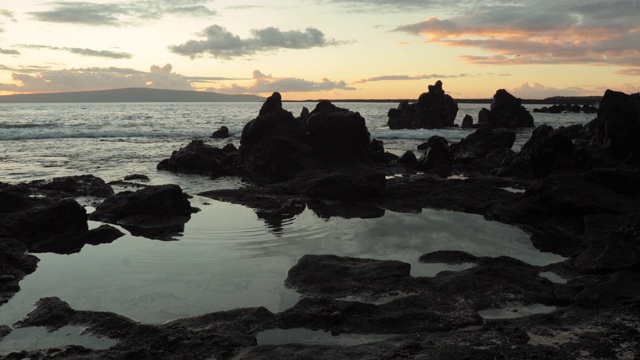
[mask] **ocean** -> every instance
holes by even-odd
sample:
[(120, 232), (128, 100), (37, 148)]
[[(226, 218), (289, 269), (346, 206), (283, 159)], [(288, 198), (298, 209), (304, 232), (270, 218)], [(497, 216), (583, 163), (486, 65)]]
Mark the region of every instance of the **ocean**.
[[(41, 260), (36, 271), (19, 283), (22, 289), (7, 304), (0, 306), (0, 325), (11, 325), (32, 310), (34, 302), (43, 297), (57, 296), (79, 310), (111, 311), (145, 323), (159, 324), (175, 319), (242, 307), (263, 306), (276, 313), (294, 305), (300, 296), (283, 285), (287, 272), (304, 254), (331, 254), (410, 262), (413, 276), (433, 276), (441, 270), (462, 270), (472, 265), (421, 264), (417, 260), (420, 255), (435, 250), (463, 250), (478, 256), (510, 256), (535, 265), (543, 265), (563, 260), (559, 255), (541, 252), (533, 247), (528, 234), (516, 227), (485, 220), (482, 216), (457, 212), (424, 209), (420, 214), (387, 213), (378, 219), (321, 219), (308, 209), (276, 229), (259, 219), (251, 209), (195, 196), (190, 201), (202, 211), (192, 216), (183, 234), (174, 241), (160, 241), (127, 235), (110, 244), (84, 247), (80, 253), (70, 255), (36, 254)], [(239, 144), (242, 126), (257, 116), (261, 103), (84, 103), (80, 104), (0, 104), (0, 182), (15, 183), (72, 175), (93, 174), (109, 182), (123, 179), (125, 175), (142, 174), (149, 176), (151, 184), (178, 184), (191, 195), (207, 190), (242, 187), (243, 183), (235, 178), (211, 179), (203, 176), (174, 174), (155, 170), (157, 163), (196, 138), (214, 145)], [(337, 105), (360, 113), (365, 119), (372, 137), (383, 141), (386, 150), (399, 155), (425, 141), (432, 135), (440, 135), (455, 143), (474, 131), (467, 129), (419, 130), (388, 130), (386, 113), (398, 103), (350, 102)], [(18, 330), (0, 342), (0, 354), (26, 348), (69, 344), (72, 338), (33, 331)], [(584, 114), (548, 114), (534, 113), (536, 126), (545, 123), (554, 127), (586, 123), (596, 116)], [(476, 119), (478, 111), (485, 105), (460, 103), (456, 124), (468, 113)], [(298, 115), (304, 106), (312, 110), (316, 103), (284, 103), (284, 108)], [(211, 139), (209, 135), (223, 125), (227, 126), (232, 136), (227, 139)], [(516, 151), (529, 138), (532, 129), (517, 132)], [(90, 221), (91, 228), (102, 224)]]

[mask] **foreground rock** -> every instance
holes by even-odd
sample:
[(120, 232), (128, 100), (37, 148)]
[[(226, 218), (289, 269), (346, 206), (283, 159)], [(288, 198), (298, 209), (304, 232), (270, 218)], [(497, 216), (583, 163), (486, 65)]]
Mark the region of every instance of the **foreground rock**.
[(607, 90), (600, 104), (597, 118), (585, 126), (585, 131), (587, 138), (591, 139), (592, 144), (605, 150), (607, 154), (615, 159), (636, 167), (640, 167), (640, 146), (637, 140), (640, 135), (640, 94), (635, 94), (629, 95), (618, 91)]
[(478, 127), (507, 128), (533, 127), (534, 123), (532, 115), (522, 106), (521, 99), (515, 97), (503, 89), (500, 89), (494, 94), (490, 109), (483, 108), (478, 115)]
[(388, 113), (388, 125), (390, 129), (415, 129), (424, 128), (429, 129), (449, 127), (453, 127), (458, 110), (458, 106), (451, 96), (446, 94), (442, 88), (442, 81), (437, 81), (434, 85), (430, 85), (427, 93), (422, 93), (416, 103), (410, 103), (406, 101), (401, 102), (397, 109), (390, 109)]
[(190, 205), (187, 197), (178, 185), (163, 185), (159, 186), (150, 186), (135, 192), (126, 191), (106, 198), (89, 217), (93, 220), (120, 225), (136, 236), (143, 236), (155, 239), (168, 240), (184, 230), (184, 224), (190, 219), (190, 215), (196, 211)]

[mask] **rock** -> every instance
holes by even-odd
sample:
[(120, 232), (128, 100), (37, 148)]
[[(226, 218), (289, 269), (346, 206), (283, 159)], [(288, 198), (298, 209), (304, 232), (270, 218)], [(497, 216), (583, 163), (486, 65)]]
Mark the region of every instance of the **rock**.
[(407, 168), (412, 169), (416, 168), (418, 164), (418, 161), (415, 155), (412, 151), (406, 151), (400, 158), (397, 162), (403, 165)]
[(228, 127), (224, 126), (221, 126), (220, 128), (212, 133), (211, 138), (218, 138), (220, 139), (227, 138), (230, 136)]
[(376, 282), (387, 282), (392, 283), (402, 278), (410, 278), (410, 264), (397, 261), (385, 261), (344, 257), (340, 257), (333, 255), (305, 255), (289, 271), (285, 282), (286, 286), (306, 294), (324, 294), (343, 291), (344, 289), (353, 287), (354, 293), (363, 283)]
[[(547, 177), (554, 169), (573, 169), (577, 167), (578, 153), (576, 148), (571, 140), (559, 131), (556, 131), (551, 127), (545, 124), (538, 127), (532, 132), (532, 136), (523, 146), (519, 153), (504, 164), (500, 174), (509, 176), (512, 175), (537, 179)], [(524, 169), (527, 173), (517, 173)]]
[(108, 225), (102, 225), (97, 228), (90, 230), (80, 236), (80, 241), (87, 244), (94, 245), (105, 244), (110, 243), (121, 237), (125, 235), (125, 234), (116, 228), (112, 226)]
[[(359, 113), (339, 108), (327, 101), (321, 101), (303, 122), (304, 138), (304, 143), (308, 144), (311, 149), (311, 155), (329, 164), (349, 164), (370, 163), (372, 150), (370, 136), (363, 117)], [(377, 150), (384, 149), (381, 143), (373, 143)]]
[(386, 182), (385, 175), (382, 173), (369, 173), (357, 174), (341, 173), (315, 174), (314, 176), (302, 177), (297, 181), (292, 181), (287, 184), (293, 192), (318, 198), (333, 199), (349, 202), (364, 198), (376, 197), (381, 194), (384, 189)]
[(141, 174), (131, 174), (133, 175), (128, 175), (124, 177), (124, 180), (127, 181), (132, 181), (136, 180), (139, 181), (146, 182), (150, 181), (150, 179), (147, 175)]
[(435, 128), (452, 127), (458, 111), (458, 106), (451, 96), (444, 93), (441, 81), (437, 81), (435, 85), (430, 85), (427, 93), (421, 94), (417, 102), (411, 104), (406, 101), (400, 103), (397, 109), (390, 109), (388, 113), (388, 125), (390, 129), (411, 129), (426, 128), (431, 129)]
[(152, 186), (133, 192), (128, 191), (116, 194), (105, 199), (90, 216), (90, 219), (120, 225), (132, 232), (133, 235), (141, 235), (156, 239), (165, 240), (183, 231), (184, 225), (189, 219), (194, 210), (190, 205), (187, 197), (178, 185), (162, 185), (160, 186)]
[(206, 144), (201, 140), (194, 140), (185, 147), (173, 153), (169, 159), (162, 160), (157, 166), (157, 170), (164, 170), (179, 173), (186, 173), (206, 175), (217, 177), (236, 174), (237, 172), (235, 168), (238, 163), (238, 154), (227, 147), (225, 150)]
[(308, 108), (307, 107), (303, 107), (299, 116), (299, 120), (303, 121), (305, 119), (309, 116), (310, 112)]
[(503, 128), (534, 127), (533, 118), (529, 112), (521, 105), (521, 99), (515, 97), (503, 89), (500, 89), (494, 94), (490, 109), (491, 110), (483, 109), (479, 112), (478, 119), (478, 127)]
[(375, 160), (382, 161), (382, 154), (378, 154), (372, 149), (372, 145), (379, 148), (381, 144), (372, 142), (364, 120), (360, 114), (339, 108), (327, 101), (321, 101), (311, 113), (303, 119), (295, 119), (291, 113), (277, 106), (279, 99), (275, 98), (264, 103), (263, 109), (272, 109), (262, 111), (258, 117), (244, 126), (241, 139), (240, 152), (243, 167), (249, 175), (271, 181), (284, 181), (292, 179), (301, 172), (318, 170), (358, 166), (371, 167)]
[(77, 237), (88, 230), (87, 221), (87, 215), (85, 209), (74, 200), (68, 199), (57, 201), (49, 201), (45, 199), (32, 199), (31, 206), (8, 213), (0, 214), (0, 228), (4, 229), (13, 237), (26, 244), (30, 251), (34, 252), (63, 251), (78, 249), (82, 247), (78, 242)]
[(34, 256), (29, 254), (25, 244), (12, 238), (0, 234), (0, 305), (6, 303), (20, 288), (17, 283), (27, 275), (33, 273), (36, 269), (39, 259)]
[(82, 175), (78, 176), (61, 177), (50, 180), (39, 180), (28, 183), (27, 186), (33, 189), (37, 189), (44, 193), (48, 198), (68, 198), (84, 196), (106, 197), (114, 194), (113, 189), (101, 179), (92, 175)]
[(428, 170), (441, 167), (446, 167), (450, 165), (452, 161), (451, 152), (447, 140), (443, 137), (435, 135), (429, 138), (427, 142), (418, 147), (425, 150), (424, 154), (418, 161), (418, 170)]
[(610, 90), (607, 90), (602, 98), (598, 112), (598, 117), (585, 126), (585, 131), (592, 144), (603, 149), (613, 158), (627, 162), (636, 167), (640, 166), (640, 162), (637, 162), (640, 146), (637, 141), (640, 135), (640, 94), (628, 95), (624, 93)]
[(0, 341), (5, 337), (11, 333), (11, 327), (4, 325), (0, 325)]
[(259, 112), (259, 116), (268, 115), (280, 115), (284, 111), (282, 107), (282, 98), (280, 93), (274, 92), (271, 96), (266, 99), (261, 108)]
[(502, 156), (510, 150), (515, 141), (515, 133), (508, 131), (501, 131), (484, 128), (480, 128), (463, 139), (459, 143), (451, 145), (451, 151), (454, 161), (467, 163), (481, 159), (486, 159), (495, 154)]
[(583, 238), (582, 249), (575, 259), (575, 268), (582, 273), (599, 273), (638, 268), (640, 264), (640, 217), (636, 214), (631, 216), (611, 215), (588, 215), (585, 219), (585, 232)]
[(463, 119), (461, 124), (461, 128), (472, 128), (474, 124), (473, 123), (473, 119), (471, 115), (466, 114)]

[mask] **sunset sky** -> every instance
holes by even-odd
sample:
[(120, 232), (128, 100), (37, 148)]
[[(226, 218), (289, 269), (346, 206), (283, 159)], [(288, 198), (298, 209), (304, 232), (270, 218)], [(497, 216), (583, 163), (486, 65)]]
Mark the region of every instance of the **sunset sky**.
[(633, 93), (640, 91), (640, 0), (514, 0), (510, 1), (448, 0), (239, 0), (95, 0), (91, 1), (3, 0), (0, 4), (0, 94), (95, 90), (134, 87), (147, 87), (266, 95), (278, 90), (287, 99), (416, 98), (438, 79), (443, 81), (445, 91), (455, 98), (490, 98), (500, 87), (522, 98), (542, 98), (555, 95), (600, 95), (608, 88)]

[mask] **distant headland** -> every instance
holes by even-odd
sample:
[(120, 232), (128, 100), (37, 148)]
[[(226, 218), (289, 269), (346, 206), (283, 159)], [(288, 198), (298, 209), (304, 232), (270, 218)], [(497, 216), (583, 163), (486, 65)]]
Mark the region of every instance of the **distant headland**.
[[(8, 95), (0, 96), (0, 103), (89, 103), (134, 102), (262, 102), (266, 99), (260, 96), (243, 94), (224, 94), (212, 92), (175, 90), (143, 88), (125, 88), (121, 89), (90, 91), (28, 94)], [(577, 96), (571, 97), (555, 96), (542, 99), (522, 99), (522, 104), (565, 104), (594, 105), (599, 103), (601, 96)], [(390, 99), (329, 99), (333, 102), (388, 102), (415, 101), (415, 99)], [(475, 99), (454, 99), (459, 103), (474, 103), (478, 104), (491, 103), (492, 98), (477, 98)], [(286, 102), (316, 102), (320, 99), (309, 99), (307, 100), (282, 100)]]
[(263, 97), (252, 95), (234, 95), (209, 92), (156, 89), (146, 88), (126, 88), (122, 89), (91, 91), (29, 94), (24, 94), (0, 96), (0, 103), (98, 103), (121, 102), (260, 102), (265, 101)]

